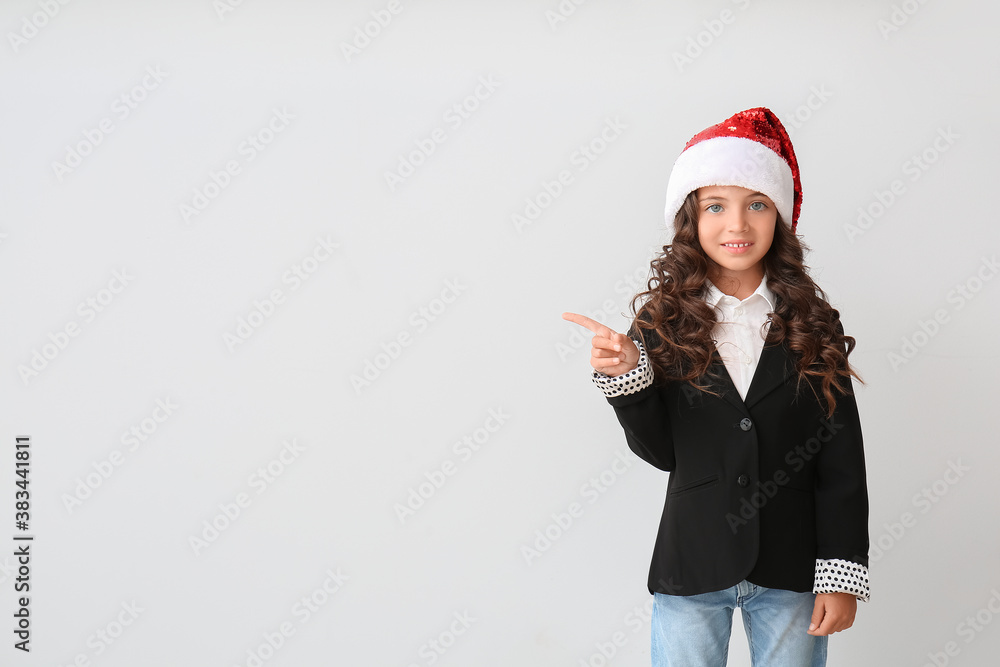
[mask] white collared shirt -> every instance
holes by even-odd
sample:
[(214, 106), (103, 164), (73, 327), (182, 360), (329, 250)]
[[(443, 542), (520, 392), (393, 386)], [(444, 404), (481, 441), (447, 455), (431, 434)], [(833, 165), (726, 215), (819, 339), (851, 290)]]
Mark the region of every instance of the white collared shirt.
[(770, 321), (768, 316), (775, 308), (775, 296), (767, 286), (766, 275), (752, 295), (741, 300), (723, 293), (709, 280), (705, 301), (716, 310), (717, 323), (713, 331), (713, 339), (741, 399), (745, 398), (760, 358)]

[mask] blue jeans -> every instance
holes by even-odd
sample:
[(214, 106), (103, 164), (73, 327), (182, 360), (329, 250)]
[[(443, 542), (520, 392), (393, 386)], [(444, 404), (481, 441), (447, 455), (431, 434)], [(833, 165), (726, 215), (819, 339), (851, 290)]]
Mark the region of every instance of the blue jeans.
[(827, 636), (818, 637), (807, 634), (815, 599), (815, 594), (767, 588), (744, 581), (735, 586), (719, 591), (689, 596), (670, 595), (655, 593), (651, 625), (651, 654), (653, 667), (724, 667), (727, 662), (733, 611), (740, 606), (753, 667), (825, 667), (827, 655)]

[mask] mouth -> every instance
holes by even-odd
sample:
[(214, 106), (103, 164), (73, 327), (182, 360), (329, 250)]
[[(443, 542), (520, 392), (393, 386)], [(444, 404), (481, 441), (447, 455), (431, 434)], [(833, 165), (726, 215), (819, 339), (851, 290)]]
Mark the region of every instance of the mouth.
[(721, 247), (725, 248), (730, 254), (741, 254), (747, 252), (753, 244), (752, 242), (733, 242), (721, 244)]

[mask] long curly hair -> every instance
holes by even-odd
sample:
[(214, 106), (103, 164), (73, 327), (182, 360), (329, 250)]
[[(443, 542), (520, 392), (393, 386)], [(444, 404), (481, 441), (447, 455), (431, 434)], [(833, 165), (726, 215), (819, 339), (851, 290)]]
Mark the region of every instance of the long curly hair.
[[(700, 390), (716, 395), (709, 387), (698, 384), (698, 379), (708, 374), (715, 348), (712, 333), (716, 323), (716, 313), (704, 300), (711, 263), (699, 242), (698, 227), (699, 210), (696, 191), (688, 195), (676, 217), (674, 237), (651, 262), (651, 273), (646, 290), (635, 295), (630, 304), (634, 319), (628, 335), (642, 339), (652, 366), (655, 382), (688, 381)], [(786, 342), (796, 360), (798, 376), (797, 390), (804, 379), (819, 401), (815, 383), (819, 382), (826, 402), (828, 419), (833, 416), (836, 404), (835, 392), (849, 393), (851, 376), (864, 383), (847, 361), (857, 341), (844, 333), (839, 312), (828, 303), (826, 295), (809, 276), (803, 260), (807, 247), (778, 215), (772, 244), (762, 261), (768, 285), (776, 297), (775, 310), (769, 314), (770, 324), (764, 344), (771, 345)]]

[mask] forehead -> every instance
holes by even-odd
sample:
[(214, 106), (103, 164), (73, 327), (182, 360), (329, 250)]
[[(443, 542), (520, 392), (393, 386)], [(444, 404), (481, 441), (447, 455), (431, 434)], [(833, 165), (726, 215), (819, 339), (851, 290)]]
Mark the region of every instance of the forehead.
[(755, 197), (769, 199), (765, 194), (739, 186), (726, 185), (728, 186), (714, 185), (712, 186), (704, 186), (696, 190), (697, 197), (700, 199), (712, 198), (729, 199), (745, 199)]

